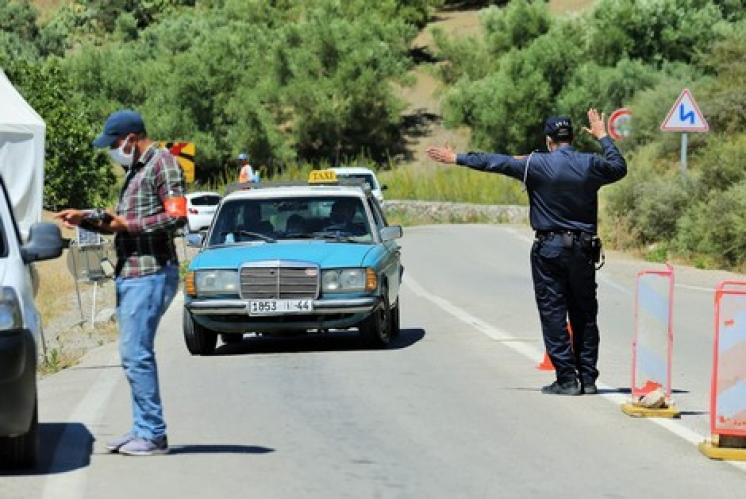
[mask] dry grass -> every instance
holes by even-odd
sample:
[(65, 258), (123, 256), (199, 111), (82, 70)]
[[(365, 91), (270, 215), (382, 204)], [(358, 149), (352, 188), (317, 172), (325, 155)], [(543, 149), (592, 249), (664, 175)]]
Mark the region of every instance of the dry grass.
[(549, 8), (552, 13), (556, 14), (579, 13), (592, 7), (594, 0), (549, 0)]
[[(118, 336), (118, 329), (116, 323), (98, 324), (94, 329), (85, 330), (77, 327), (65, 331), (57, 336), (48, 348), (45, 357), (38, 367), (38, 371), (41, 376), (50, 375), (73, 366), (77, 364), (90, 348), (97, 347), (115, 340)], [(86, 341), (80, 341), (79, 335), (86, 335)]]
[(69, 0), (34, 0), (30, 3), (35, 7), (39, 14), (39, 19), (41, 23), (44, 23), (52, 18), (59, 8), (65, 4), (73, 3)]
[(460, 202), (483, 204), (527, 204), (527, 198), (519, 182), (501, 175), (479, 172), (465, 168), (450, 166), (440, 166), (431, 164), (417, 167), (400, 166), (388, 171), (379, 172), (378, 176), (381, 182), (389, 187), (385, 194), (388, 199), (399, 199)]

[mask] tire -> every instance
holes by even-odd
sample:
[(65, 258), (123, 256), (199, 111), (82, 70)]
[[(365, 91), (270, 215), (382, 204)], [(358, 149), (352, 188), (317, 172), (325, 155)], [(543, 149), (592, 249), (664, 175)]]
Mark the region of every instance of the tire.
[(35, 404), (33, 415), (29, 431), (25, 434), (13, 437), (4, 437), (0, 438), (0, 468), (5, 469), (20, 469), (31, 468), (36, 464), (38, 451), (38, 443), (39, 439), (38, 430), (38, 400)]
[(232, 334), (222, 334), (220, 335), (221, 341), (225, 344), (235, 344), (240, 343), (243, 339), (243, 335), (241, 334), (234, 334), (230, 333)]
[(395, 338), (399, 336), (400, 332), (400, 298), (397, 298), (397, 302), (395, 306), (391, 308), (390, 315), (390, 334), (391, 338)]
[(384, 290), (381, 299), (381, 304), (376, 310), (359, 325), (360, 335), (364, 345), (376, 348), (384, 348), (389, 345), (391, 338), (390, 330), (391, 324), (390, 314), (391, 312), (389, 305), (386, 291)]
[(206, 356), (214, 353), (217, 341), (217, 333), (203, 327), (196, 323), (187, 309), (185, 308), (183, 314), (183, 332), (186, 345), (189, 352), (193, 355), (197, 355)]

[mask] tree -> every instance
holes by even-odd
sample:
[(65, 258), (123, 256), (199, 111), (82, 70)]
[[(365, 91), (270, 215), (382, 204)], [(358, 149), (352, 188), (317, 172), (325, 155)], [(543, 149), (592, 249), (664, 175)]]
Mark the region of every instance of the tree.
[(114, 179), (109, 162), (105, 156), (94, 151), (91, 143), (97, 132), (85, 103), (65, 76), (56, 60), (49, 60), (45, 65), (39, 65), (20, 62), (10, 69), (9, 76), (20, 92), (45, 121), (47, 127), (46, 142), (44, 200), (45, 207), (55, 210), (65, 207), (87, 208), (93, 206), (100, 206), (109, 200)]

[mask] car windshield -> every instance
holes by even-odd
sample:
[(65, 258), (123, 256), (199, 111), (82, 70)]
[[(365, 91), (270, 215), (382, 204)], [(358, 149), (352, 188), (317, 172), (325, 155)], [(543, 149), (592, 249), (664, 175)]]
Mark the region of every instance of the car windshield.
[(191, 204), (195, 206), (213, 206), (219, 204), (221, 197), (217, 195), (201, 195), (199, 196), (195, 196), (190, 199)]
[(366, 173), (356, 173), (352, 174), (348, 173), (338, 173), (337, 175), (338, 177), (355, 179), (362, 180), (367, 184), (370, 189), (377, 189), (376, 183), (374, 179), (372, 174)]
[(369, 243), (373, 241), (367, 214), (361, 199), (356, 197), (330, 196), (326, 197), (295, 197), (264, 199), (239, 199), (226, 201), (220, 210), (214, 223), (208, 246), (218, 246), (256, 241), (275, 242), (279, 240), (304, 239), (315, 239), (336, 242)]

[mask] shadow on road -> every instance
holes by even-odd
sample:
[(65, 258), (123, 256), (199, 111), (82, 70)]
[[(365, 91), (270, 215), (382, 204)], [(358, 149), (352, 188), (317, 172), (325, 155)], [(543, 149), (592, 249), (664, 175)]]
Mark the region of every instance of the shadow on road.
[(196, 444), (192, 445), (186, 445), (170, 446), (169, 451), (169, 455), (188, 454), (264, 454), (274, 452), (275, 449), (259, 446), (233, 445), (211, 444)]
[(37, 464), (34, 468), (25, 470), (0, 470), (0, 476), (7, 475), (43, 475), (67, 472), (86, 467), (90, 464), (90, 457), (92, 453), (94, 437), (82, 423), (39, 423), (39, 450)]
[[(288, 337), (255, 337), (245, 338), (239, 343), (222, 345), (215, 351), (215, 355), (267, 354), (282, 353), (313, 352), (367, 350), (368, 348), (362, 344), (358, 335), (354, 332), (332, 332), (316, 335)], [(380, 351), (406, 348), (421, 340), (426, 334), (424, 329), (418, 328), (402, 329), (398, 337), (392, 340), (388, 348)]]

